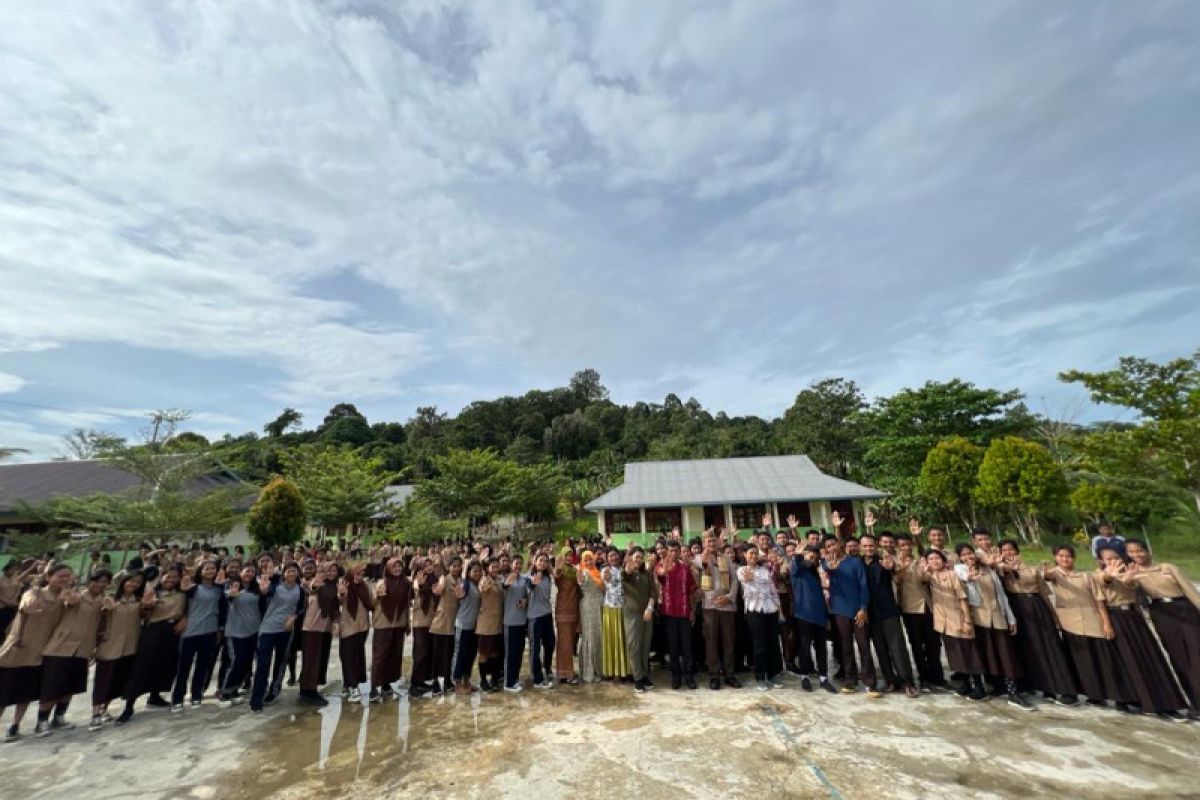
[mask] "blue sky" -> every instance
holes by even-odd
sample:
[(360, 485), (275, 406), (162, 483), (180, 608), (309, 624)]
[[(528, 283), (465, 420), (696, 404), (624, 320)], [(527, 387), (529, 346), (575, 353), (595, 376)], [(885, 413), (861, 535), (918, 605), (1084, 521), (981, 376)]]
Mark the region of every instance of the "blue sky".
[(871, 395), (950, 376), (1027, 392), (1034, 410), (1087, 417), (1079, 390), (1054, 380), (1062, 368), (1103, 368), (1125, 353), (1169, 359), (1200, 345), (1200, 8), (1192, 3), (913, 3), (701, 2), (509, 3), (262, 0), (258, 2), (83, 2), (0, 5), (0, 444), (55, 456), (60, 434), (80, 425), (129, 433), (147, 408), (188, 407), (204, 434), (257, 430), (287, 404), (318, 418), (335, 401), (354, 401), (372, 419), (406, 420), (420, 404), (455, 411), (471, 400), (563, 384), (577, 368), (597, 367), (618, 401), (693, 395), (712, 408), (776, 416), (809, 381), (833, 374), (855, 378)]

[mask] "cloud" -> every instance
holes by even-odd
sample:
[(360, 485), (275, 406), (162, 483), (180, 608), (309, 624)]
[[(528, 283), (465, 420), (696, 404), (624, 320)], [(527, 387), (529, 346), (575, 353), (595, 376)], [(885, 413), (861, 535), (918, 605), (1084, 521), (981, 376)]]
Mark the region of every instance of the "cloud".
[(18, 376), (0, 371), (0, 394), (17, 392), (25, 386), (27, 382)]

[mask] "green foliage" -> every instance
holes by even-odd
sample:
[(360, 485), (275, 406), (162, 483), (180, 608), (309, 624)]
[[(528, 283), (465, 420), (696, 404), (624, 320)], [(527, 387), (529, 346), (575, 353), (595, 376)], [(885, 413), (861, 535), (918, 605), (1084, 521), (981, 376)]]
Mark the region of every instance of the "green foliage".
[(282, 454), (283, 474), (296, 485), (304, 499), (311, 520), (325, 528), (339, 531), (349, 524), (363, 522), (382, 509), (385, 501), (385, 489), (397, 476), (385, 471), (379, 459), (365, 457), (349, 448), (318, 445), (304, 445)]
[(598, 428), (592, 421), (585, 417), (582, 411), (578, 409), (569, 414), (565, 414), (554, 418), (544, 434), (544, 446), (546, 451), (559, 459), (569, 459), (573, 460), (585, 457), (598, 445), (600, 432)]
[(936, 504), (940, 510), (961, 521), (964, 527), (969, 529), (977, 523), (974, 496), (980, 466), (984, 456), (984, 449), (960, 436), (945, 438), (929, 451), (922, 467), (917, 484), (918, 493)]
[(83, 460), (106, 457), (117, 453), (126, 446), (126, 439), (107, 432), (91, 429), (77, 428), (62, 437), (64, 449), (65, 458), (69, 460)]
[(303, 417), (302, 413), (290, 407), (284, 409), (277, 418), (263, 427), (264, 433), (273, 438), (277, 438), (282, 436), (288, 431), (299, 427), (302, 422)]
[(860, 414), (866, 407), (866, 400), (856, 383), (842, 378), (832, 378), (815, 382), (798, 394), (793, 404), (784, 414), (777, 430), (784, 451), (807, 454), (824, 472), (843, 477), (849, 476), (850, 467), (862, 458), (863, 448)]
[(1061, 469), (1044, 446), (1024, 439), (1009, 436), (994, 440), (987, 449), (979, 468), (975, 498), (981, 505), (1007, 513), (1024, 540), (1041, 543), (1040, 517), (1049, 512), (1057, 511), (1067, 499), (1068, 491), (1066, 479)]
[(393, 510), (394, 516), (386, 528), (384, 533), (387, 538), (415, 545), (426, 545), (434, 542), (454, 540), (463, 537), (466, 532), (465, 520), (449, 520), (441, 518), (428, 503), (418, 498), (410, 498), (404, 505)]
[(505, 502), (517, 466), (503, 459), (491, 448), (467, 450), (455, 449), (433, 460), (438, 476), (424, 481), (417, 486), (417, 497), (441, 513), (471, 516), (495, 516), (504, 510)]
[(272, 548), (292, 544), (303, 538), (308, 518), (304, 500), (296, 485), (277, 475), (263, 489), (248, 515), (248, 527), (250, 535), (261, 548)]

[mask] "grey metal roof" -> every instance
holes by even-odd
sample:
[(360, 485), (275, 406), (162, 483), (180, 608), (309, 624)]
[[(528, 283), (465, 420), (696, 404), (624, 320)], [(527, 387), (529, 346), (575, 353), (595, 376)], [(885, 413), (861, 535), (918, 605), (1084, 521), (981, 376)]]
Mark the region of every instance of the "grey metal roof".
[(628, 463), (625, 467), (625, 482), (587, 504), (585, 508), (591, 511), (619, 508), (632, 508), (756, 502), (883, 498), (887, 493), (824, 474), (804, 455)]
[[(95, 493), (116, 494), (130, 490), (140, 485), (141, 479), (109, 461), (101, 460), (77, 460), (0, 464), (0, 513), (17, 511), (22, 503), (34, 506), (43, 504), (60, 495), (83, 497)], [(229, 471), (219, 468), (194, 480), (189, 489), (199, 495), (220, 488), (245, 486), (248, 492), (247, 509), (257, 488), (244, 483)]]

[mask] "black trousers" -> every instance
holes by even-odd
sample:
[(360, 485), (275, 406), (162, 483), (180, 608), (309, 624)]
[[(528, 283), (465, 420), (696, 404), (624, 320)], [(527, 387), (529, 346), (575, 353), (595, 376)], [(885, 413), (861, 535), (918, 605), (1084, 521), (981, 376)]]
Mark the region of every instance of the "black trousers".
[[(856, 684), (859, 680), (871, 687), (875, 681), (875, 672), (870, 649), (870, 633), (867, 625), (856, 626), (853, 618), (833, 614), (835, 628), (840, 641), (844, 682), (851, 685)], [(860, 665), (855, 665), (855, 651), (857, 647)]]
[(755, 680), (764, 681), (777, 675), (782, 671), (782, 660), (780, 648), (778, 612), (765, 613), (747, 611), (746, 618), (751, 634)]
[(941, 639), (934, 629), (932, 613), (903, 613), (902, 617), (916, 669), (916, 673), (923, 685), (945, 685), (945, 679), (941, 654), (942, 648)]
[(505, 664), (504, 683), (505, 687), (510, 688), (516, 685), (519, 679), (522, 662), (525, 650), (525, 644), (527, 629), (526, 625), (507, 625), (505, 629)]
[(870, 619), (870, 632), (875, 651), (885, 682), (892, 685), (909, 686), (914, 684), (913, 671), (908, 652), (901, 617), (875, 618)]
[(248, 637), (226, 638), (224, 652), (229, 654), (229, 664), (221, 678), (219, 692), (222, 697), (240, 689), (251, 673), (251, 667), (256, 655), (257, 641), (257, 634)]
[(477, 653), (478, 639), (474, 630), (456, 629), (456, 644), (453, 671), (453, 680), (458, 681), (469, 681), (472, 674)]
[(799, 667), (802, 674), (809, 675), (816, 674), (822, 677), (828, 677), (828, 660), (826, 624), (815, 624), (793, 616), (792, 625), (798, 645)]
[(532, 679), (535, 684), (541, 683), (552, 676), (552, 666), (556, 643), (552, 614), (546, 614), (532, 619), (529, 623), (531, 643), (530, 647)]
[(251, 709), (261, 709), (269, 686), (271, 694), (278, 695), (281, 688), (288, 654), (295, 634), (291, 631), (258, 634), (256, 647), (257, 656), (250, 702)]
[(214, 632), (210, 634), (204, 634), (185, 637), (180, 640), (180, 654), (172, 696), (172, 703), (179, 706), (183, 701), (188, 682), (189, 672), (191, 676), (191, 700), (198, 701), (202, 698), (204, 690), (210, 679), (218, 654), (218, 634)]
[(687, 617), (675, 617), (663, 615), (663, 621), (669, 657), (670, 670), (674, 678), (693, 677), (692, 636), (692, 623)]
[(446, 690), (451, 686), (453, 670), (452, 660), (454, 651), (455, 639), (454, 634), (431, 634), (432, 646), (433, 676), (434, 689)]

